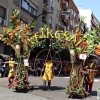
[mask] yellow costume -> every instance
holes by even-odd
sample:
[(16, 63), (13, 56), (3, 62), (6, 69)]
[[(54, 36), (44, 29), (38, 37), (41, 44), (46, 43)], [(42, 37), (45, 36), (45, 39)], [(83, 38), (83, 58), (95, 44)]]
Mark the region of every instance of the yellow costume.
[(44, 80), (49, 81), (53, 78), (53, 70), (52, 72), (53, 63), (51, 62), (46, 62), (45, 67), (45, 69), (43, 77)]
[(14, 76), (13, 75), (14, 67), (15, 61), (9, 61), (9, 72), (8, 77)]
[(88, 62), (87, 65), (89, 68), (93, 68), (92, 67), (94, 63), (95, 62)]

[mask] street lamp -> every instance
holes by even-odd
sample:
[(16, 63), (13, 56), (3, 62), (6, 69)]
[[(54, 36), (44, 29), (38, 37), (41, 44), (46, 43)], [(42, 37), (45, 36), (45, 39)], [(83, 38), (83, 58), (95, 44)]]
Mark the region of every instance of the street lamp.
[(33, 19), (32, 24), (36, 19), (37, 21), (37, 18), (43, 15), (52, 14), (54, 13), (52, 12), (48, 12), (40, 14)]
[[(32, 24), (36, 19), (37, 21), (37, 18), (43, 15), (51, 14), (55, 14), (55, 12), (46, 12), (41, 14), (40, 14), (33, 19)], [(70, 17), (71, 13), (71, 9), (66, 10), (68, 11), (63, 11), (59, 13), (64, 14), (65, 14), (69, 16), (70, 19), (71, 15)]]

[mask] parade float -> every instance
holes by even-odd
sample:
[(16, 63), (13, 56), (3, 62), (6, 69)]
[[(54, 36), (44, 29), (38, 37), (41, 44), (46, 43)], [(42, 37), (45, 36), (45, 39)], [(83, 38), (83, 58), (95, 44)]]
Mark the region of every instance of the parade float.
[[(29, 25), (31, 26), (25, 25), (24, 28), (22, 23), (24, 23), (18, 19), (18, 16), (20, 12), (19, 10), (14, 10), (13, 13), (12, 17), (11, 15), (10, 26), (8, 28), (4, 27), (3, 26), (4, 34), (0, 36), (2, 41), (7, 45), (11, 46), (15, 52), (16, 57), (18, 64), (16, 70), (14, 72), (14, 77), (11, 79), (12, 83), (13, 84), (10, 84), (9, 88), (14, 88), (15, 90), (22, 89), (26, 88), (29, 89), (28, 80), (28, 74), (27, 69), (29, 65), (28, 64), (28, 60), (30, 49), (32, 46), (30, 42), (29, 41), (29, 40), (31, 36), (31, 27), (35, 27), (34, 26), (33, 24)], [(27, 63), (24, 62), (26, 59)]]
[[(83, 60), (83, 64), (88, 56), (93, 52), (99, 55), (100, 53), (100, 46), (98, 46), (99, 42), (99, 37), (97, 37), (97, 33), (96, 35), (97, 30), (94, 30), (90, 32), (87, 32), (84, 34), (81, 33), (82, 31), (80, 27), (80, 23), (76, 25), (77, 30), (76, 30), (75, 34), (71, 34), (69, 31), (65, 31), (59, 30), (54, 33), (53, 34), (51, 29), (50, 31), (46, 26), (43, 27), (37, 32), (36, 33), (31, 30), (31, 28), (35, 26), (34, 22), (29, 25), (25, 24), (23, 28), (23, 26), (22, 21), (19, 20), (17, 16), (19, 15), (19, 11), (18, 10), (14, 10), (12, 17), (11, 15), (10, 26), (7, 28), (3, 27), (4, 33), (4, 34), (0, 36), (2, 41), (8, 45), (9, 45), (15, 50), (16, 58), (17, 56), (18, 65), (17, 69), (15, 72), (14, 78), (12, 80), (12, 84), (8, 87), (10, 88), (21, 89), (27, 87), (29, 90), (27, 70), (28, 65), (25, 67), (23, 60), (28, 59), (29, 59), (30, 53), (30, 52), (35, 49), (33, 48), (40, 47), (45, 50), (43, 50), (39, 52), (35, 59), (34, 68), (35, 70), (36, 68), (36, 63), (41, 64), (37, 61), (41, 61), (45, 63), (49, 55), (49, 57), (53, 63), (57, 63), (56, 65), (61, 71), (62, 65), (61, 59), (58, 53), (63, 49), (66, 48), (69, 50), (70, 54), (70, 58), (72, 66), (72, 68), (70, 74), (70, 79), (68, 83), (68, 86), (66, 86), (66, 93), (73, 96), (73, 95), (77, 95), (84, 96), (86, 93), (83, 86), (84, 80), (84, 76), (81, 76), (80, 72), (77, 71), (77, 67), (75, 64), (76, 60), (81, 56), (79, 55), (84, 55), (85, 57), (85, 59), (80, 58)], [(56, 55), (58, 55), (58, 59), (53, 59), (52, 56), (55, 52)], [(47, 47), (46, 42), (48, 38), (49, 40), (49, 47)], [(44, 57), (43, 58), (42, 52), (44, 52), (46, 53)], [(82, 19), (81, 21), (83, 21)], [(47, 49), (44, 49), (45, 48)], [(42, 56), (39, 56), (40, 55)]]

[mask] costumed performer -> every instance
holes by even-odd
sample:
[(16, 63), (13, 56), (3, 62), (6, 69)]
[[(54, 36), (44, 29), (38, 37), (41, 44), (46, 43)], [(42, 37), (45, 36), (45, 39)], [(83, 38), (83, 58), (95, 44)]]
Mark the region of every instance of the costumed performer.
[(44, 90), (46, 90), (46, 82), (48, 82), (48, 90), (50, 90), (51, 82), (52, 77), (53, 79), (53, 65), (52, 61), (48, 61), (50, 60), (46, 61), (44, 71), (43, 78), (43, 82)]
[(88, 94), (90, 95), (91, 94), (93, 85), (95, 72), (98, 70), (94, 70), (95, 64), (94, 60), (93, 62), (93, 57), (89, 57), (85, 67), (84, 69), (86, 70), (88, 74), (85, 79), (85, 83), (86, 87), (84, 88), (86, 88), (86, 92), (90, 93)]

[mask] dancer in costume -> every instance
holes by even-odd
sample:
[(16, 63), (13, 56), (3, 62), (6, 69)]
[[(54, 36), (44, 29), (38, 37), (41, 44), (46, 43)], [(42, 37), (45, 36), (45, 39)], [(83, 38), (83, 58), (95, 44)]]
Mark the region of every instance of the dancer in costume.
[(48, 90), (50, 90), (51, 82), (52, 77), (53, 79), (53, 63), (51, 61), (47, 61), (45, 64), (45, 66), (43, 78), (44, 81), (43, 82), (44, 90), (46, 90), (46, 82), (48, 82)]
[(12, 77), (14, 77), (14, 68), (15, 64), (17, 64), (14, 60), (14, 58), (12, 56), (8, 62), (7, 62), (9, 65), (9, 70), (8, 79), (9, 85), (12, 83), (11, 80)]
[(86, 88), (86, 92), (90, 93), (88, 94), (90, 95), (92, 91), (93, 84), (94, 80), (94, 77), (96, 70), (94, 70), (95, 64), (95, 62), (94, 62), (92, 57), (89, 57), (87, 63), (86, 62), (86, 67), (84, 69), (87, 71), (88, 75), (86, 77), (85, 82)]

